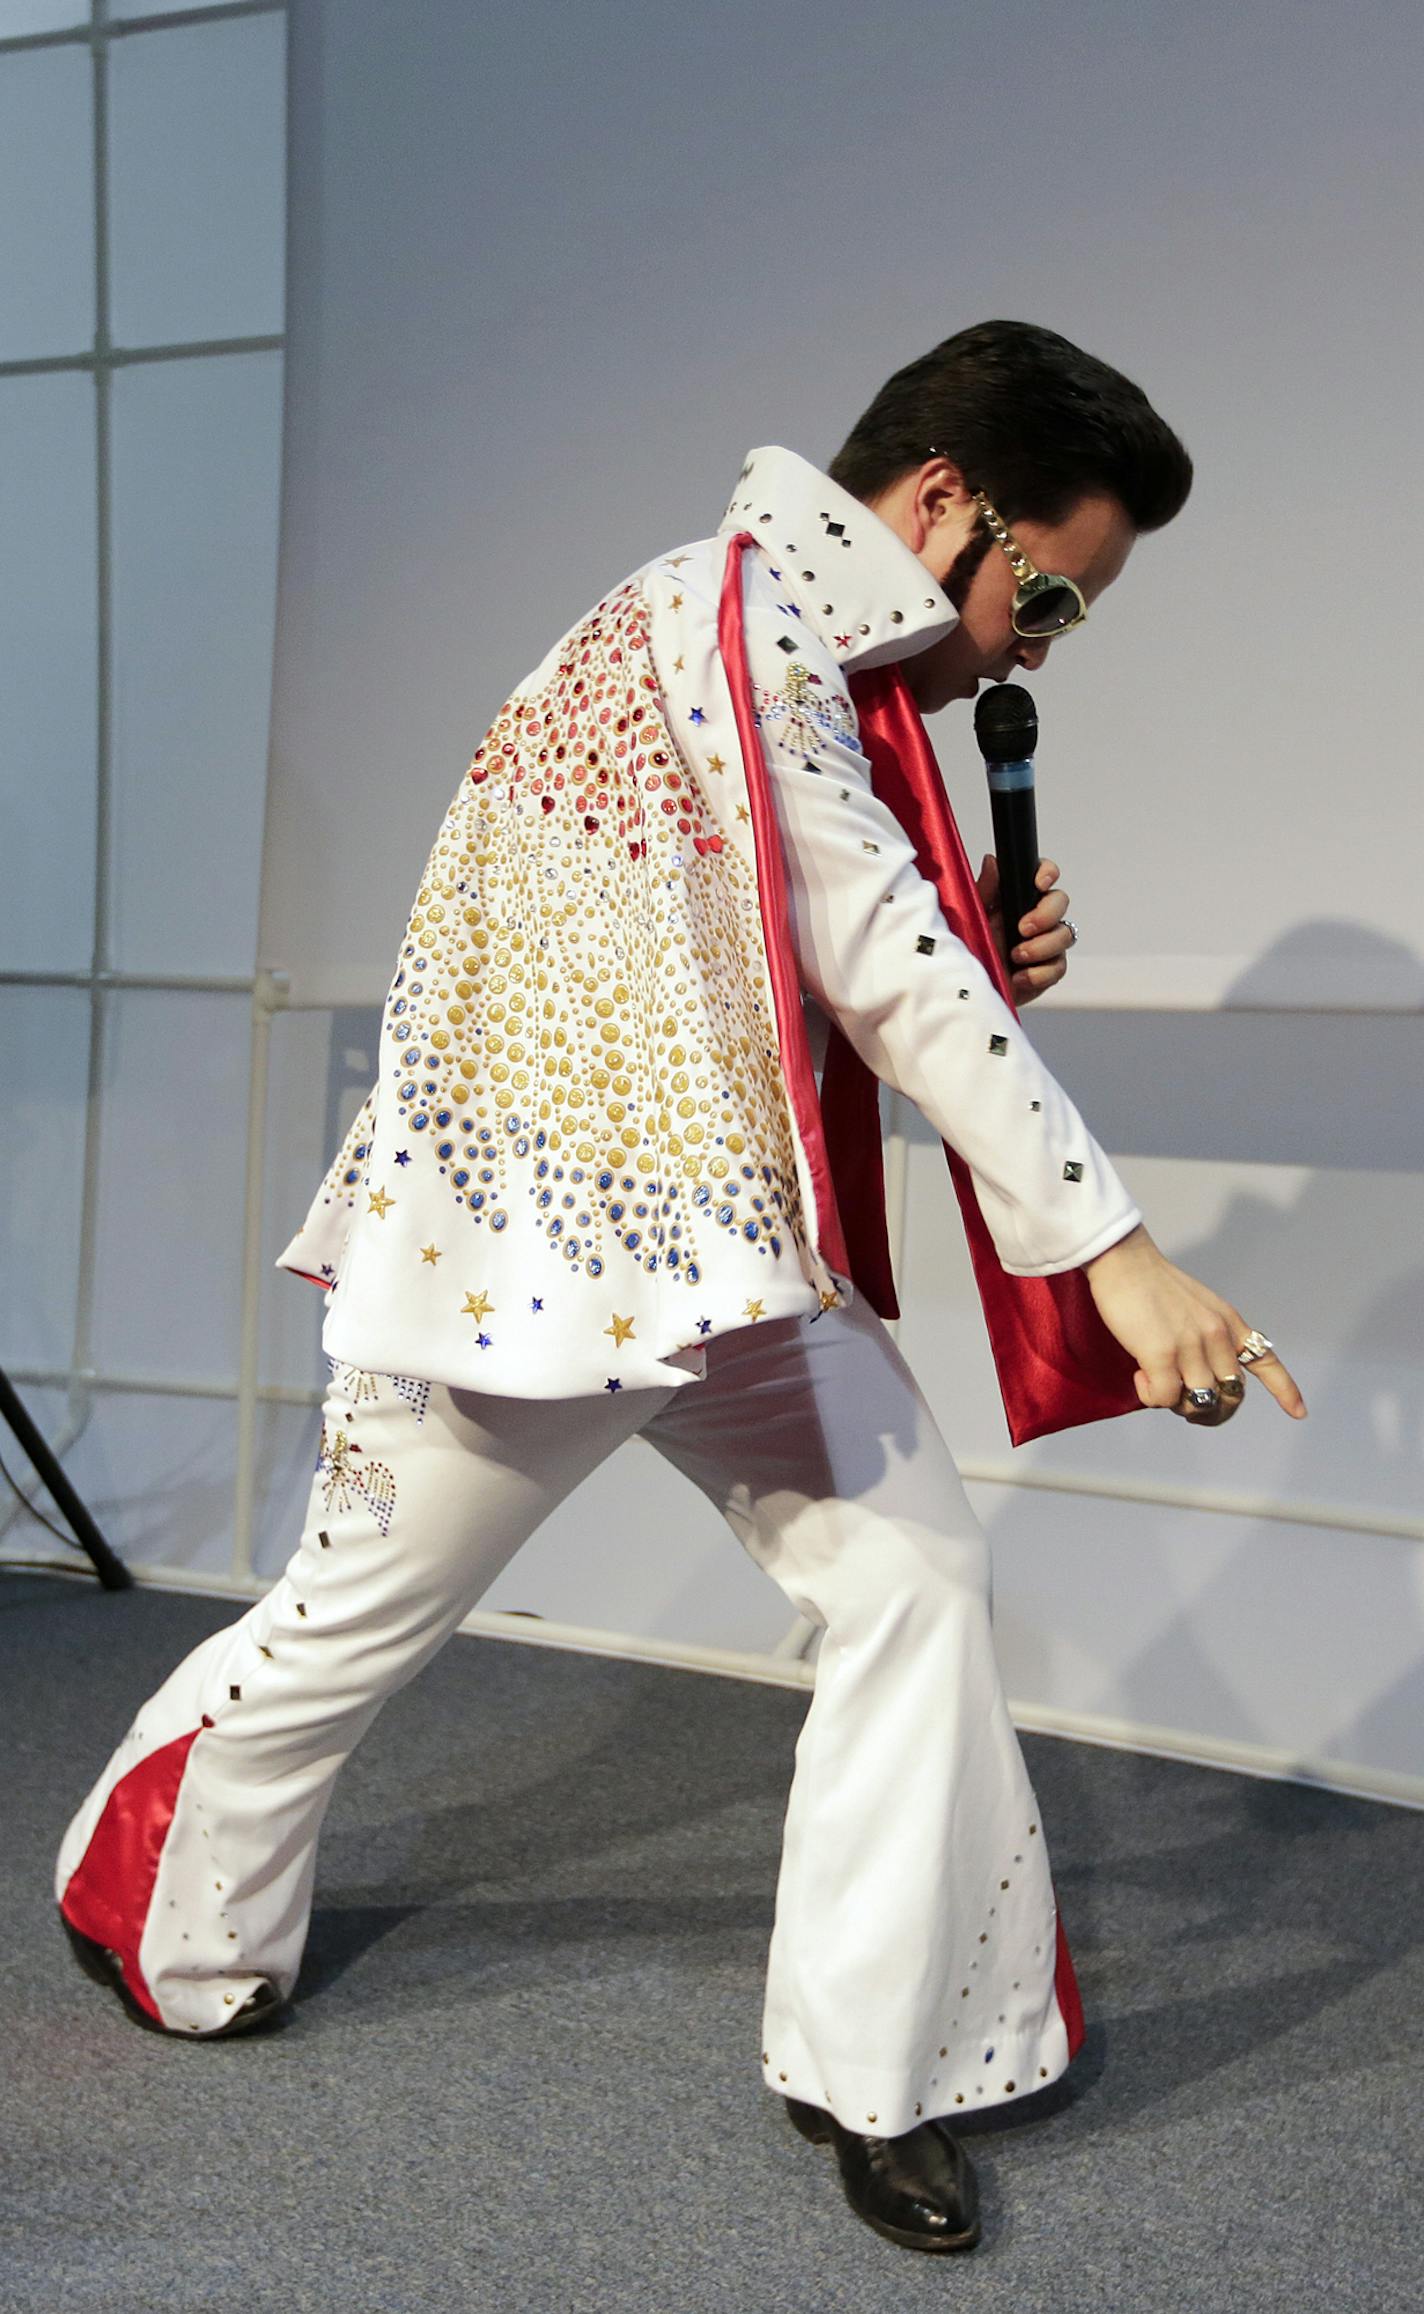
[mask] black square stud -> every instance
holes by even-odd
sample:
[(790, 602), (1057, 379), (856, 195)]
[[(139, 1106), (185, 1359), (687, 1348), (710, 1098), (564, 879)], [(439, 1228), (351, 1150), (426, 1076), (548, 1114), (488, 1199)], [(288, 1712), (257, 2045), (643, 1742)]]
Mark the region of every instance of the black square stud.
[(1007, 1052), (1008, 1041), (1005, 1036), (996, 1034), (990, 1036), (988, 1049), (991, 1054), (1002, 1056)]
[(799, 646), (795, 638), (784, 636), (778, 639), (778, 647), (789, 654), (795, 653)]
[(934, 936), (920, 935), (917, 939), (917, 953), (928, 955), (934, 953), (936, 942)]
[(1063, 1176), (1066, 1181), (1080, 1182), (1083, 1177), (1083, 1164), (1071, 1161), (1064, 1164)]

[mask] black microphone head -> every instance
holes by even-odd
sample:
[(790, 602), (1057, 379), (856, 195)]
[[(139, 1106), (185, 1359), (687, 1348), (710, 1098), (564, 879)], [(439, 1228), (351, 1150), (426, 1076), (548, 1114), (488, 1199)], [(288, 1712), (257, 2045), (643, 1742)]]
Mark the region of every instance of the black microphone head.
[(1011, 683), (995, 685), (979, 695), (975, 708), (976, 737), (982, 754), (991, 763), (1013, 762), (1033, 757), (1036, 748), (1038, 733), (1036, 710), (1032, 695), (1025, 687)]

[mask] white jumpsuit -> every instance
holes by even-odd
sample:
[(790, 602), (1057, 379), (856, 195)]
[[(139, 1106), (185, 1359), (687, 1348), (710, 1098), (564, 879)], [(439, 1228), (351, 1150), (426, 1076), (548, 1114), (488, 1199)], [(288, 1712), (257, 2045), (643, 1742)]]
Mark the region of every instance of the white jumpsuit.
[[(306, 1522), (287, 1572), (244, 1616), (197, 1647), (146, 1703), (72, 1820), (57, 1860), (55, 1893), (74, 1929), (120, 1956), (130, 1997), (174, 2032), (216, 2033), (265, 1978), (284, 1997), (294, 1989), (308, 1924), (320, 1827), (340, 1765), (388, 1696), (427, 1662), (547, 1513), (625, 1439), (640, 1434), (700, 1488), (797, 1611), (824, 1627), (813, 1695), (795, 1754), (759, 2047), (766, 2084), (877, 2135), (1029, 2093), (1060, 2074), (1082, 2039), (1081, 2012), (1034, 1795), (1003, 1694), (992, 1637), (989, 1549), (925, 1400), (879, 1317), (797, 1232), (790, 1167), (781, 1221), (728, 1232), (722, 1268), (706, 1257), (705, 1296), (646, 1298), (556, 1272), (561, 1323), (541, 1364), (534, 1327), (510, 1325), (511, 1387), (499, 1389), (500, 1309), (514, 1319), (512, 1275), (472, 1294), (474, 1326), (430, 1319), (423, 1371), (390, 1350), (427, 1339), (416, 1294), (434, 1291), (419, 1232), (450, 1229), (449, 1203), (410, 1215), (410, 1266), (374, 1288), (407, 1241), (384, 1227), (399, 1198), (420, 1196), (409, 1165), (369, 1202), (333, 1196), (340, 1158), (281, 1265), (332, 1282), (331, 1378)], [(897, 1085), (965, 1156), (1005, 1269), (1031, 1276), (1079, 1266), (1141, 1218), (1126, 1189), (915, 871), (913, 848), (858, 771), (849, 701), (830, 697), (860, 625), (888, 658), (885, 588), (914, 558), (863, 508), (790, 452), (754, 453), (723, 529), (749, 527), (748, 473), (786, 526), (853, 520), (858, 550), (837, 573), (836, 632), (818, 635), (810, 600), (772, 567), (786, 600), (748, 638), (783, 841), (800, 978), (884, 1080)], [(646, 575), (668, 673), (666, 721), (689, 756), (702, 745), (711, 681), (679, 694), (692, 643), (670, 654), (668, 623), (711, 585), (693, 546)], [(793, 616), (809, 630), (803, 681), (774, 695), (768, 654)]]

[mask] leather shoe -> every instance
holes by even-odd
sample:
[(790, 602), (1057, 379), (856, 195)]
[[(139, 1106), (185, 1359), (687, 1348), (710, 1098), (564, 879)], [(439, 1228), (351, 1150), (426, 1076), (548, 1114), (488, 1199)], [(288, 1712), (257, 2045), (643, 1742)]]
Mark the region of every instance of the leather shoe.
[(934, 2117), (893, 2138), (849, 2131), (829, 2111), (789, 2097), (785, 2101), (792, 2124), (812, 2143), (835, 2146), (846, 2196), (857, 2215), (882, 2237), (904, 2246), (931, 2252), (974, 2248), (981, 2236), (977, 2182), (967, 2153), (942, 2120)]
[(209, 2040), (265, 2026), (285, 2005), (270, 1981), (263, 1979), (230, 2019), (208, 2033), (196, 2034), (167, 2027), (143, 2008), (125, 1982), (121, 1959), (113, 1950), (80, 1933), (61, 1911), (60, 1920), (78, 1964), (90, 1978), (116, 1992), (127, 2015), (141, 2027), (186, 2040)]

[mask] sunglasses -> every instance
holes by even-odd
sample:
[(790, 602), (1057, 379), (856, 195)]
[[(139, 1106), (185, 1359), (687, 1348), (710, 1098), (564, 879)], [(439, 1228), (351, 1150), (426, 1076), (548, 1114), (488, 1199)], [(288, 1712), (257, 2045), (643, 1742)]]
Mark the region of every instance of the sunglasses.
[(1016, 634), (1031, 639), (1041, 639), (1069, 632), (1087, 619), (1088, 605), (1078, 585), (1066, 576), (1040, 572), (1018, 543), (982, 490), (972, 492), (976, 506), (991, 535), (1007, 555), (1019, 583), (1011, 605), (1011, 623)]

